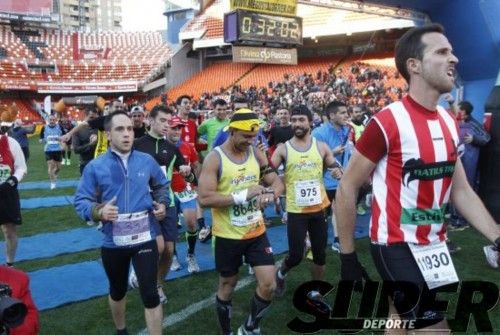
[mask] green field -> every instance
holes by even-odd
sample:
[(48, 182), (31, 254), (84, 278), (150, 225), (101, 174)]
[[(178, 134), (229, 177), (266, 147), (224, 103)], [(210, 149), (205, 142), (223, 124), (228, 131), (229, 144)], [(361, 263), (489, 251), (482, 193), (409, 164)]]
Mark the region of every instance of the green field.
[[(72, 304), (49, 310), (41, 313), (42, 334), (113, 334), (114, 330), (106, 296)], [(500, 272), (489, 267), (484, 259), (482, 247), (487, 241), (471, 228), (461, 232), (455, 232), (450, 234), (452, 240), (463, 249), (452, 257), (461, 280), (480, 280), (493, 282), (500, 287)], [(217, 288), (217, 275), (214, 271), (201, 273), (188, 277), (167, 282), (164, 286), (169, 301), (164, 308), (165, 317), (181, 311), (195, 303), (211, 297)], [(285, 296), (273, 303), (272, 307), (262, 322), (262, 327), (264, 334), (292, 334), (285, 325), (297, 315), (306, 320), (312, 320), (308, 316), (295, 310), (292, 303), (294, 289), (309, 278), (308, 261), (304, 261), (300, 266), (293, 270), (287, 278), (287, 290)], [(61, 231), (86, 226), (85, 222), (77, 217), (71, 206), (47, 209), (23, 210), (23, 224), (19, 230), (19, 236), (30, 236), (41, 233)], [(179, 334), (219, 334), (213, 304), (205, 308), (166, 328), (164, 333)], [(15, 263), (17, 268), (28, 271), (98, 259), (100, 251), (92, 250), (53, 258)], [(24, 181), (47, 181), (47, 175), (42, 146), (34, 137), (31, 141), (31, 158), (28, 166), (29, 172)], [(235, 293), (233, 301), (233, 327), (234, 331), (242, 323), (249, 310), (249, 301), (256, 284), (252, 283)], [(128, 305), (127, 318), (129, 331), (135, 333), (145, 328), (143, 312), (137, 290), (132, 290), (128, 296)], [(338, 255), (329, 249), (327, 253), (327, 281), (335, 285), (339, 278), (339, 262)], [(366, 267), (373, 279), (378, 278), (368, 252), (368, 239), (357, 240), (359, 258)], [(21, 198), (55, 195), (73, 195), (74, 188), (52, 190), (22, 191)], [(61, 172), (61, 179), (78, 179), (78, 156), (73, 155), (73, 166), (64, 166)], [(500, 308), (498, 304), (489, 314), (495, 333), (500, 334)], [(453, 318), (455, 307), (456, 295), (447, 296), (451, 301), (448, 317)], [(472, 321), (467, 332), (471, 334), (478, 333)], [(333, 304), (335, 297), (335, 291), (326, 298)], [(241, 278), (248, 276), (246, 268), (241, 268)], [(353, 306), (359, 304), (360, 296), (355, 294)], [(86, 283), (75, 283), (75, 291)], [(332, 331), (325, 330), (320, 334), (336, 334)]]

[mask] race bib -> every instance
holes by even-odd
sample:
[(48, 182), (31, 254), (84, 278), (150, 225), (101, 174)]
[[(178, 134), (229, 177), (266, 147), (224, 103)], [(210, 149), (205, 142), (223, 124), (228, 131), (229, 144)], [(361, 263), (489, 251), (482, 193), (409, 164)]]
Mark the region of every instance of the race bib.
[(4, 164), (0, 164), (0, 183), (2, 183), (6, 181), (11, 175), (11, 170), (9, 166)]
[(185, 191), (179, 192), (175, 192), (176, 197), (178, 198), (181, 203), (185, 203), (197, 198), (197, 192), (194, 190), (186, 189)]
[(428, 245), (423, 245), (409, 244), (410, 249), (426, 282), (429, 289), (433, 289), (442, 286), (458, 282), (458, 277), (445, 241), (435, 243)]
[(240, 227), (251, 225), (257, 223), (262, 220), (262, 213), (257, 203), (257, 197), (255, 197), (248, 201), (243, 204), (237, 205), (236, 204), (230, 207), (230, 221), (232, 225)]
[(59, 136), (55, 135), (49, 135), (51, 136), (47, 136), (47, 144), (51, 145), (58, 144), (59, 144)]
[(308, 206), (317, 205), (321, 203), (321, 197), (320, 180), (306, 180), (304, 181), (297, 181), (294, 183), (295, 195), (295, 201), (297, 206)]
[(112, 235), (114, 244), (118, 246), (131, 246), (150, 241), (152, 238), (150, 231), (149, 215), (147, 211), (129, 214), (120, 214), (117, 219), (113, 223)]

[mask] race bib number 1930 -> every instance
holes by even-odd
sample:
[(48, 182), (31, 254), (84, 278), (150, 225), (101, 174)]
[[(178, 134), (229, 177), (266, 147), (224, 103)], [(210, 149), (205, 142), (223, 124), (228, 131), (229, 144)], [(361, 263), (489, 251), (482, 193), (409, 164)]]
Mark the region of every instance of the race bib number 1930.
[(442, 286), (458, 282), (458, 277), (445, 241), (435, 243), (428, 245), (421, 245), (409, 244), (410, 249), (426, 282), (429, 289), (433, 289)]

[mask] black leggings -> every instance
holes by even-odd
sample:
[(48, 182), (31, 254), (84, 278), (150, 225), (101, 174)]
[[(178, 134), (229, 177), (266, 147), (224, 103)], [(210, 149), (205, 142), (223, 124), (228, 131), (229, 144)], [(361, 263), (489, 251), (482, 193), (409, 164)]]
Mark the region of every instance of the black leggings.
[(290, 269), (300, 263), (304, 254), (306, 232), (309, 232), (309, 236), (314, 264), (321, 266), (326, 264), (326, 254), (325, 250), (327, 245), (327, 224), (324, 211), (305, 214), (292, 213), (288, 213), (287, 233), (288, 237), (289, 253), (285, 260), (286, 267)]
[(108, 278), (110, 288), (109, 290), (111, 299), (115, 301), (120, 301), (125, 297), (128, 287), (129, 266), (131, 261), (134, 267), (138, 280), (140, 293), (143, 304), (146, 308), (156, 308), (160, 303), (157, 287), (158, 257), (159, 258), (156, 240), (153, 240), (137, 246), (126, 248), (111, 248), (101, 247), (101, 253), (103, 265)]

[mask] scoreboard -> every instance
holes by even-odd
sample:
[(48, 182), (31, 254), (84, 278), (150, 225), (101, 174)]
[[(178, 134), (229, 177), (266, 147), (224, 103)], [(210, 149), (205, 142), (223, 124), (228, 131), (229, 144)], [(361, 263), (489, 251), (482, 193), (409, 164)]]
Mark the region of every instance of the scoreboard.
[(236, 44), (239, 42), (244, 42), (248, 41), (266, 43), (274, 43), (286, 45), (302, 45), (302, 18), (293, 16), (279, 16), (264, 14), (256, 12), (244, 10), (237, 10), (224, 15), (224, 42)]
[(280, 64), (297, 65), (297, 51), (296, 47), (303, 44), (302, 35), (302, 18), (297, 16), (297, 0), (230, 0), (230, 12), (224, 14), (224, 42), (232, 44), (232, 52), (233, 62), (257, 63), (266, 64)]

